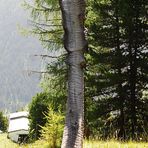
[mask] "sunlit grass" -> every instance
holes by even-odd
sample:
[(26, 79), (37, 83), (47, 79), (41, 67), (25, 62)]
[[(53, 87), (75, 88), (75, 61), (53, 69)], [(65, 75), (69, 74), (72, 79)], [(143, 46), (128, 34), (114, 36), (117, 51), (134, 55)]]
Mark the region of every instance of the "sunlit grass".
[(141, 143), (133, 142), (125, 142), (125, 143), (113, 140), (107, 141), (87, 141), (87, 139), (84, 143), (84, 148), (148, 148), (148, 143), (144, 143), (140, 142)]
[(12, 142), (8, 139), (7, 138), (7, 134), (0, 134), (0, 148), (18, 148), (18, 145), (17, 144)]
[[(140, 142), (141, 143), (135, 142), (125, 142), (125, 143), (113, 140), (107, 141), (97, 141), (89, 140), (91, 141), (85, 140), (84, 143), (84, 148), (148, 148), (148, 143)], [(17, 144), (8, 139), (7, 138), (7, 134), (0, 134), (0, 148), (51, 148), (49, 147), (47, 142), (43, 140), (39, 140), (35, 142), (30, 144), (20, 145)]]

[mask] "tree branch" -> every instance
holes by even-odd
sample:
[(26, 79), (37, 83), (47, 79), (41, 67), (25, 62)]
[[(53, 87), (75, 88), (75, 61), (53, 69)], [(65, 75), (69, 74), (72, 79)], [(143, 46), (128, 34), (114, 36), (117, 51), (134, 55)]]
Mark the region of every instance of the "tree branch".
[(53, 56), (47, 55), (41, 54), (43, 55), (33, 55), (36, 56), (44, 57), (53, 58), (57, 58), (55, 59), (60, 58), (66, 56), (68, 54), (63, 54), (59, 56)]

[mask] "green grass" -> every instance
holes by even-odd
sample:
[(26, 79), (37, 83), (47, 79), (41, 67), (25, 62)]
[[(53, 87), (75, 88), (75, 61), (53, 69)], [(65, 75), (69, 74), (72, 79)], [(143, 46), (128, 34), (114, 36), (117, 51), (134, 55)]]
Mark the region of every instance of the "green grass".
[(118, 141), (113, 140), (107, 141), (94, 141), (90, 140), (92, 141), (85, 141), (84, 144), (84, 148), (148, 148), (148, 143), (144, 143), (140, 142), (142, 143), (132, 142), (127, 142), (123, 143)]
[(0, 148), (18, 148), (18, 145), (17, 144), (12, 142), (8, 139), (7, 138), (7, 134), (0, 134)]
[[(144, 143), (130, 142), (122, 143), (114, 140), (108, 141), (91, 141), (93, 140), (89, 141), (85, 140), (84, 143), (84, 148), (148, 148), (148, 143)], [(34, 143), (30, 144), (22, 145), (19, 146), (18, 144), (12, 142), (11, 140), (7, 139), (7, 134), (0, 134), (0, 148), (49, 148), (48, 145), (48, 143), (42, 140), (39, 140)]]

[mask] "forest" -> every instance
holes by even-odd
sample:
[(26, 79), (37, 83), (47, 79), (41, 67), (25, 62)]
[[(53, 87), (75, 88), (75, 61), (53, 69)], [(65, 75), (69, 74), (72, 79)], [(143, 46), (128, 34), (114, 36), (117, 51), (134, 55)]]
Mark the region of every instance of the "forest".
[(121, 141), (143, 141), (147, 142), (148, 138), (148, 70), (147, 27), (148, 22), (147, 17), (147, 0), (90, 0), (86, 1), (82, 0), (74, 0), (70, 1), (66, 0), (35, 0), (31, 3), (24, 3), (25, 10), (30, 12), (32, 20), (30, 20), (32, 27), (30, 33), (38, 37), (44, 48), (49, 50), (48, 54), (40, 55), (35, 55), (46, 60), (46, 68), (40, 72), (42, 76), (40, 84), (43, 91), (34, 96), (29, 106), (30, 133), (29, 137), (31, 142), (41, 138), (51, 142), (49, 146), (54, 148), (60, 145), (63, 148), (82, 148), (83, 143), (83, 139), (108, 140), (113, 139)]
[[(73, 124), (73, 120), (76, 120), (78, 112), (83, 113), (80, 109), (84, 107), (84, 136), (85, 138), (110, 139), (114, 138), (120, 140), (140, 140), (147, 141), (148, 127), (148, 99), (147, 86), (148, 77), (147, 28), (147, 4), (145, 0), (90, 0), (86, 2), (86, 7), (84, 1), (73, 1), (77, 4), (77, 8), (70, 9), (72, 11), (73, 9), (79, 11), (80, 26), (75, 22), (77, 24), (69, 26), (68, 21), (71, 21), (69, 17), (74, 17), (77, 13), (73, 15), (71, 11), (68, 18), (68, 12), (63, 12), (69, 9), (63, 8), (64, 4), (59, 7), (58, 1), (44, 1), (40, 0), (35, 2), (34, 5), (27, 5), (27, 8), (31, 10), (32, 14), (32, 22), (33, 28), (32, 33), (38, 36), (44, 47), (49, 49), (51, 52), (54, 51), (56, 56), (44, 55), (39, 55), (43, 58), (52, 59), (47, 62), (46, 72), (44, 72), (41, 84), (43, 89), (43, 92), (36, 95), (30, 105), (31, 129), (37, 128), (32, 135), (36, 135), (35, 138), (42, 136), (40, 125), (45, 126), (43, 129), (44, 136), (50, 125), (54, 120), (48, 121), (58, 115), (59, 118), (55, 118), (56, 126), (63, 118), (62, 116), (66, 114), (66, 125), (70, 124), (67, 120)], [(74, 33), (75, 29), (74, 27), (81, 27), (82, 31), (77, 30), (80, 34)], [(80, 68), (76, 66), (80, 59), (82, 71), (78, 72)], [(67, 109), (69, 113), (66, 112), (66, 106), (67, 90), (68, 92), (69, 101), (67, 101)], [(43, 113), (48, 111), (48, 117), (43, 121), (44, 114)], [(84, 87), (84, 94), (79, 89), (72, 87)], [(74, 138), (75, 131), (70, 127), (73, 133), (71, 138)], [(39, 120), (34, 117), (41, 113)], [(84, 72), (84, 86), (79, 83), (83, 83), (83, 70)], [(84, 105), (77, 105), (83, 103), (82, 98), (84, 95)], [(73, 101), (73, 97), (77, 97), (77, 100)], [(68, 4), (66, 6), (72, 7), (72, 4)], [(62, 35), (65, 31), (64, 39)], [(62, 27), (61, 20), (63, 20), (63, 25)], [(62, 9), (62, 18), (60, 8)], [(51, 116), (54, 111), (55, 115)], [(77, 48), (75, 52), (73, 48)], [(72, 43), (75, 38), (75, 43)], [(64, 46), (62, 43), (64, 40)], [(78, 51), (78, 53), (72, 54)]]

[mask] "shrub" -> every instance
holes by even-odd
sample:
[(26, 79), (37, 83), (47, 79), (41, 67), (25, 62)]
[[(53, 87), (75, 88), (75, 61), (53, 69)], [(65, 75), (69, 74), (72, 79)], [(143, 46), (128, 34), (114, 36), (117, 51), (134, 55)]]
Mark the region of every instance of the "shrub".
[(46, 112), (48, 111), (48, 95), (45, 93), (40, 93), (38, 94), (34, 97), (33, 97), (32, 101), (29, 106), (29, 113), (30, 129), (30, 138), (33, 140), (35, 140), (39, 138), (41, 134), (41, 126), (44, 126), (46, 122), (45, 113)]
[(61, 143), (63, 130), (64, 126), (64, 117), (59, 108), (58, 112), (57, 110), (56, 112), (51, 106), (48, 109), (48, 113), (49, 114), (45, 115), (45, 117), (47, 121), (45, 125), (45, 126), (42, 127), (42, 137), (48, 142), (50, 147), (52, 148), (56, 148), (60, 147)]
[(8, 121), (7, 117), (4, 116), (2, 111), (1, 113), (0, 111), (0, 130), (4, 132), (8, 131), (7, 130), (8, 125)]

